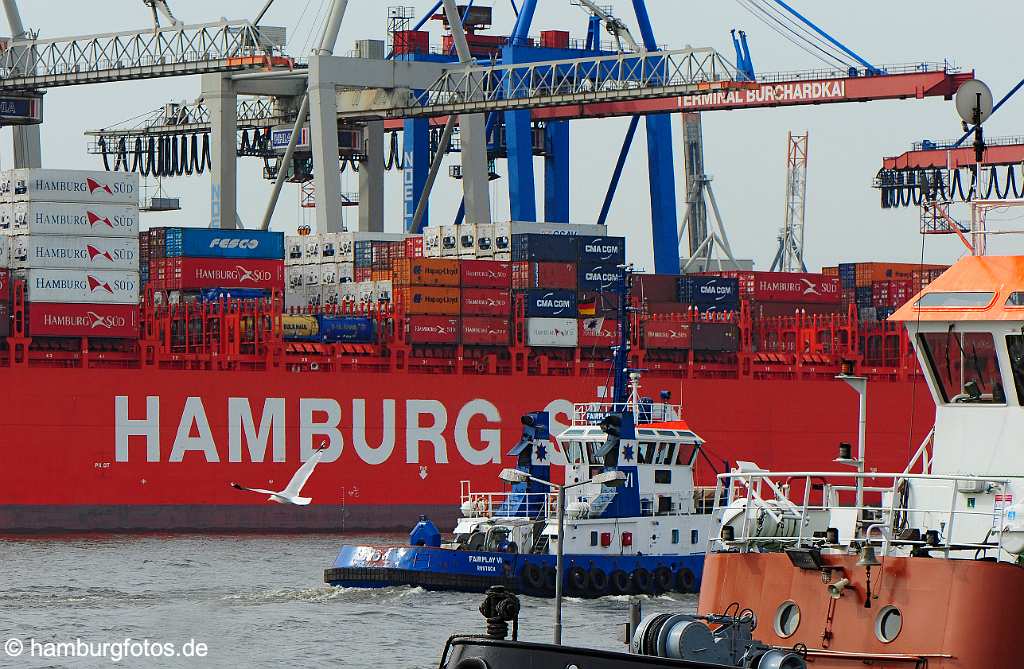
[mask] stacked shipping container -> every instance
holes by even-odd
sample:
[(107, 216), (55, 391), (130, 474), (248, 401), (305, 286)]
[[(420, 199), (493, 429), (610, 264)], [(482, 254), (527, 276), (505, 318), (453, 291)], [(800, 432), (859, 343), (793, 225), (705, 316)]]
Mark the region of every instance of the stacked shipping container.
[(825, 268), (835, 272), (841, 282), (841, 299), (844, 307), (855, 306), (860, 319), (865, 321), (884, 320), (948, 268), (942, 265), (922, 265), (915, 263), (893, 263), (872, 262), (868, 263), (843, 263), (834, 268)]

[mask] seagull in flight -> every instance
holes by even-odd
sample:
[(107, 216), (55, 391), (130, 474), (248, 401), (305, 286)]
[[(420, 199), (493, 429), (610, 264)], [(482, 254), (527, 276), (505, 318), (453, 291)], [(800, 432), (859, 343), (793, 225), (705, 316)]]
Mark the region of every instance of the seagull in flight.
[(245, 487), (237, 483), (231, 482), (231, 487), (238, 490), (254, 492), (269, 495), (268, 501), (272, 501), (281, 504), (287, 504), (303, 506), (311, 504), (312, 498), (298, 496), (329, 444), (325, 441), (321, 445), (306, 462), (301, 465), (283, 490), (277, 491)]

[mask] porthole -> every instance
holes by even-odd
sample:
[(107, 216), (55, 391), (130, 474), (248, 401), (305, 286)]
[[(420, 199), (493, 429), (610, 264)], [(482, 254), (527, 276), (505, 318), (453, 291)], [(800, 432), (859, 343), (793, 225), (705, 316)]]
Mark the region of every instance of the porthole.
[(902, 629), (902, 614), (899, 609), (893, 606), (887, 606), (880, 611), (876, 619), (875, 630), (876, 637), (883, 643), (891, 643), (898, 637)]
[(782, 638), (787, 638), (791, 636), (797, 631), (800, 621), (800, 608), (794, 601), (787, 601), (780, 605), (776, 612), (774, 620), (774, 628), (776, 635)]

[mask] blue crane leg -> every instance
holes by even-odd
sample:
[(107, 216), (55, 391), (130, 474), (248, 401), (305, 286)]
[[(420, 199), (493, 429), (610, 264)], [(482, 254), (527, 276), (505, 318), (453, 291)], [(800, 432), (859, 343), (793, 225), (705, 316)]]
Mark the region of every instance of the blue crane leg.
[(423, 193), (430, 167), (429, 142), (429, 119), (406, 119), (403, 125), (403, 160), (405, 168), (403, 174), (404, 227), (407, 232), (419, 234), (428, 223), (429, 210), (425, 210), (419, 230), (411, 230), (415, 212)]
[(545, 200), (544, 217), (546, 222), (569, 223), (570, 164), (570, 138), (568, 121), (548, 122), (545, 128), (546, 155), (545, 160)]

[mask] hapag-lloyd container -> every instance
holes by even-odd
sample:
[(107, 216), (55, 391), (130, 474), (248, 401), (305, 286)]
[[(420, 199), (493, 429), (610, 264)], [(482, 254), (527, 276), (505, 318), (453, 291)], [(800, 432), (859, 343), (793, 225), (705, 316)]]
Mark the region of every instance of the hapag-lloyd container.
[(73, 202), (138, 205), (139, 193), (139, 178), (137, 174), (119, 172), (17, 168), (0, 173), (0, 201), (7, 202), (37, 201), (56, 202)]
[(33, 235), (11, 236), (10, 266), (14, 268), (95, 269), (112, 269), (135, 270), (139, 264), (139, 243), (137, 238), (123, 238), (57, 235)]
[[(160, 261), (157, 280), (165, 290), (186, 290), (217, 287), (228, 288), (256, 288), (270, 290), (281, 290), (284, 286), (284, 266), (282, 260), (227, 260), (204, 258), (168, 258)], [(319, 271), (315, 281), (304, 285), (319, 286)]]
[(427, 258), (414, 258), (395, 260), (393, 274), (396, 285), (405, 286), (437, 286), (456, 287), (460, 285), (461, 272), (458, 259)]
[(465, 260), (460, 263), (460, 270), (461, 284), (463, 288), (495, 288), (508, 290), (511, 284), (511, 275), (512, 271), (510, 263), (490, 260)]
[(396, 306), (407, 314), (414, 315), (437, 315), (456, 316), (460, 314), (461, 304), (460, 289), (456, 288), (440, 286), (409, 286), (398, 288), (395, 295)]
[(284, 257), (284, 233), (258, 230), (193, 228), (166, 228), (165, 257), (203, 257), (229, 259), (280, 259)]
[(645, 347), (651, 349), (682, 350), (691, 348), (691, 324), (666, 320), (662, 321), (656, 320), (649, 320), (644, 325), (644, 339)]
[(134, 338), (139, 336), (139, 309), (137, 305), (107, 304), (83, 304), (32, 302), (28, 307), (28, 334), (32, 336), (71, 337)]
[(128, 205), (50, 202), (18, 202), (0, 205), (0, 232), (19, 234), (85, 235), (97, 237), (137, 237), (139, 233), (139, 211), (136, 205)]
[(408, 321), (407, 340), (413, 344), (454, 344), (458, 343), (459, 327), (459, 319), (455, 318), (440, 316), (419, 315), (410, 317)]
[(507, 317), (502, 318), (475, 316), (464, 316), (461, 322), (461, 340), (464, 345), (499, 346), (507, 346), (511, 339), (511, 327)]
[(508, 289), (478, 288), (463, 288), (461, 294), (461, 311), (464, 316), (503, 316), (507, 322), (512, 309), (512, 297)]
[(527, 345), (533, 347), (575, 348), (578, 344), (578, 327), (577, 320), (573, 318), (526, 318)]
[(139, 273), (133, 271), (111, 270), (49, 269), (28, 269), (14, 271), (14, 278), (24, 280), (26, 287), (26, 300), (32, 302), (71, 303), (138, 304), (139, 298)]

